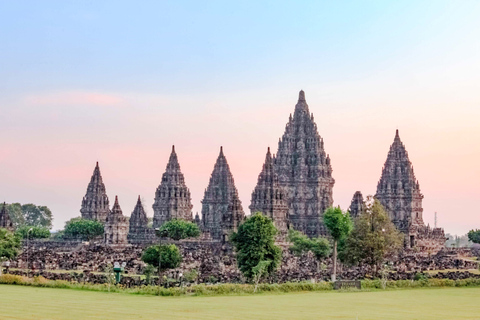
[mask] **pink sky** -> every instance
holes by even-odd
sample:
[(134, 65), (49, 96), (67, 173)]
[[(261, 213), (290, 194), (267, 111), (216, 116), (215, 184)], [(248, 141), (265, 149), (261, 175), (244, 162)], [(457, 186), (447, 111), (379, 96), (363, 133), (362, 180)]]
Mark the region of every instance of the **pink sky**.
[[(127, 93), (102, 93), (77, 90), (60, 93), (34, 94), (11, 100), (7, 121), (2, 128), (3, 138), (0, 153), (2, 201), (41, 204), (51, 208), (55, 216), (54, 229), (62, 228), (65, 220), (79, 215), (80, 205), (96, 161), (100, 161), (100, 166), (109, 197), (112, 201), (117, 194), (124, 214), (130, 215), (138, 195), (145, 199), (147, 212), (151, 217), (154, 194), (164, 172), (172, 144), (175, 144), (181, 167), (192, 194), (194, 212), (201, 211), (201, 200), (220, 147), (223, 146), (246, 212), (268, 145), (275, 153), (289, 115), (294, 109), (300, 87), (279, 94), (272, 89), (253, 92), (226, 92), (213, 95), (181, 96), (167, 96)], [(438, 222), (447, 232), (461, 234), (480, 226), (477, 203), (480, 198), (480, 170), (477, 162), (480, 157), (480, 110), (471, 96), (436, 92), (435, 102), (428, 102), (430, 92), (412, 92), (405, 96), (387, 86), (373, 88), (364, 84), (360, 88), (352, 84), (349, 96), (346, 89), (333, 86), (305, 86), (307, 103), (314, 114), (320, 135), (324, 138), (326, 151), (331, 157), (335, 181), (334, 202), (346, 210), (355, 191), (360, 190), (364, 195), (373, 194), (397, 127), (408, 151), (424, 196), (424, 220), (433, 226), (434, 212), (438, 212)], [(382, 90), (382, 95), (369, 95), (367, 91)]]

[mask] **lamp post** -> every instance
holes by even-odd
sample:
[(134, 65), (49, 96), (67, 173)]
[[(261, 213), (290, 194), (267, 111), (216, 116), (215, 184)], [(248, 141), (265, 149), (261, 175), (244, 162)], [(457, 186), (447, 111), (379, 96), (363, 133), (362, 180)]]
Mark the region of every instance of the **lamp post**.
[(30, 228), (27, 232), (27, 279), (29, 276), (29, 234), (33, 229), (34, 228)]

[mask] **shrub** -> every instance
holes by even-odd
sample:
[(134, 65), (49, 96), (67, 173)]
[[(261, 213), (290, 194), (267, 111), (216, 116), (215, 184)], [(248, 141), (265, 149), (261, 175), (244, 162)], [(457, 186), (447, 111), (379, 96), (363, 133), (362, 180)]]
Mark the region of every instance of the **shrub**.
[(27, 239), (27, 235), (29, 239), (43, 239), (48, 238), (50, 237), (50, 233), (49, 229), (45, 227), (35, 226), (23, 226), (19, 228), (18, 228), (15, 233), (17, 235), (22, 239)]
[(100, 221), (91, 220), (80, 218), (73, 218), (66, 223), (63, 233), (65, 237), (81, 238), (83, 240), (91, 240), (98, 236), (103, 235), (104, 231), (104, 226)]
[(195, 223), (188, 221), (180, 219), (173, 219), (164, 223), (156, 234), (162, 237), (166, 237), (170, 238), (174, 240), (179, 240), (188, 238), (197, 237), (200, 235), (200, 229)]

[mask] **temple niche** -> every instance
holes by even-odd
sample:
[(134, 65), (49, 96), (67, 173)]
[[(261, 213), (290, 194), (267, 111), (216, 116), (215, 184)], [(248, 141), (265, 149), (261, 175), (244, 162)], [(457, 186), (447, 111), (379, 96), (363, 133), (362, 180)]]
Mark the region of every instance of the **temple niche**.
[(377, 186), (377, 191), (375, 196), (385, 208), (390, 218), (397, 228), (406, 235), (405, 244), (407, 248), (416, 248), (431, 252), (436, 252), (444, 247), (445, 237), (443, 229), (439, 228), (431, 228), (425, 225), (423, 219), (423, 210), (422, 201), (424, 197), (420, 190), (420, 186), (418, 180), (416, 180), (412, 164), (409, 159), (406, 149), (399, 136), (397, 129), (394, 141), (389, 150), (382, 174)]
[(154, 214), (153, 227), (158, 229), (167, 221), (174, 219), (183, 219), (188, 221), (192, 221), (192, 208), (190, 192), (186, 185), (183, 173), (181, 171), (174, 145), (172, 147), (172, 151), (165, 172), (162, 177), (162, 180), (155, 193), (155, 201), (153, 205)]
[(234, 182), (233, 176), (223, 152), (222, 146), (220, 152), (211, 175), (210, 180), (202, 201), (202, 229), (210, 234), (213, 239), (225, 241), (228, 240), (228, 235), (233, 231), (235, 231), (245, 216)]
[(295, 107), (294, 116), (290, 115), (289, 120), (285, 128), (285, 132), (278, 144), (278, 152), (273, 159), (275, 170), (279, 178), (279, 183), (286, 191), (288, 206), (288, 217), (293, 228), (310, 236), (327, 235), (327, 230), (321, 221), (324, 211), (333, 204), (333, 188), (335, 181), (332, 177), (331, 161), (324, 149), (324, 143), (317, 130), (317, 126), (306, 102), (304, 92), (300, 90), (298, 102)]
[(260, 212), (272, 219), (274, 224), (278, 231), (278, 240), (284, 240), (287, 234), (289, 225), (288, 218), (288, 208), (287, 197), (284, 189), (279, 185), (278, 176), (275, 171), (273, 163), (273, 159), (270, 152), (270, 147), (268, 149), (262, 169), (259, 175), (257, 184), (252, 194), (250, 209), (252, 214)]
[(104, 223), (109, 212), (109, 201), (100, 171), (99, 165), (97, 161), (92, 177), (88, 185), (86, 194), (83, 198), (80, 212), (82, 218), (92, 220), (96, 220)]
[(118, 197), (115, 197), (115, 202), (113, 207), (106, 219), (104, 227), (104, 240), (106, 244), (113, 245), (124, 245), (128, 244), (128, 238), (129, 224), (127, 218), (123, 214), (118, 202)]

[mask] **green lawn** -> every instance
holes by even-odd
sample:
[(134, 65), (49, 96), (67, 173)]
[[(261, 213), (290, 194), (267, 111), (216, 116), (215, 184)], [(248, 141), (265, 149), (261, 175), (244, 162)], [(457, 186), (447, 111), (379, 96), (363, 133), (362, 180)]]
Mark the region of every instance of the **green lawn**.
[(480, 288), (456, 288), (420, 289), (362, 292), (325, 292), (238, 296), (194, 297), (173, 297), (137, 296), (132, 294), (95, 292), (65, 289), (40, 288), (9, 285), (0, 285), (0, 319), (166, 319), (322, 319), (358, 319), (386, 319), (480, 319)]

